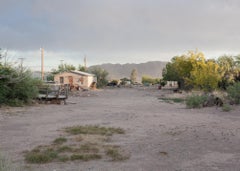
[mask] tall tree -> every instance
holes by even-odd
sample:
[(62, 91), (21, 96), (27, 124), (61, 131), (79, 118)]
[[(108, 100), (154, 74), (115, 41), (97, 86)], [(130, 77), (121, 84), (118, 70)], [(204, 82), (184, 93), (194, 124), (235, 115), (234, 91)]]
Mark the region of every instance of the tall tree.
[(89, 71), (97, 77), (97, 87), (100, 88), (101, 88), (107, 85), (108, 81), (107, 79), (108, 73), (107, 71), (99, 67), (94, 67), (89, 70)]
[(86, 72), (87, 70), (88, 69), (84, 66), (80, 65), (78, 67), (78, 71)]
[(225, 89), (231, 84), (233, 83), (235, 78), (236, 72), (236, 64), (234, 60), (234, 57), (225, 55), (224, 56), (220, 56), (217, 60), (217, 62), (220, 67), (220, 71), (222, 78), (219, 82), (219, 87)]
[(134, 68), (131, 73), (130, 78), (131, 82), (133, 83), (137, 81), (137, 69)]
[(173, 58), (170, 63), (167, 64), (166, 67), (163, 72), (163, 76), (164, 80), (169, 81), (178, 81), (179, 87), (182, 88), (193, 88), (193, 87), (202, 89), (206, 91), (211, 91), (216, 88), (217, 88), (218, 83), (221, 78), (221, 75), (219, 71), (219, 65), (213, 60), (206, 60), (203, 53), (196, 51), (189, 51), (188, 53), (179, 57), (178, 56)]

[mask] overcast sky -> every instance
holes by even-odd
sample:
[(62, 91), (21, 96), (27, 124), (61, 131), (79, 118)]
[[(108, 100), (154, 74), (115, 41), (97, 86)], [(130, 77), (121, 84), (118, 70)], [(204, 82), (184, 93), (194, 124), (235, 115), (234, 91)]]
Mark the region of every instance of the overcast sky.
[(0, 47), (4, 49), (8, 49), (8, 55), (11, 60), (24, 57), (24, 64), (35, 69), (40, 67), (40, 47), (45, 48), (45, 65), (47, 69), (57, 66), (62, 59), (65, 63), (77, 65), (82, 64), (84, 56), (86, 56), (88, 65), (107, 63), (139, 63), (149, 61), (169, 61), (173, 56), (183, 54), (190, 50), (198, 50), (204, 52), (207, 58), (211, 58), (226, 54), (240, 54), (240, 0), (0, 0)]

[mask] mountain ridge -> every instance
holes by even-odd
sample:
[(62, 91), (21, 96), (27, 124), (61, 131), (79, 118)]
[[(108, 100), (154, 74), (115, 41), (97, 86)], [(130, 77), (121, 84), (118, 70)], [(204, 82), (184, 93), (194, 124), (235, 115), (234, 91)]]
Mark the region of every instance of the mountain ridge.
[(120, 63), (114, 64), (110, 63), (106, 63), (99, 65), (94, 65), (88, 68), (90, 69), (94, 67), (99, 67), (105, 70), (109, 73), (108, 78), (110, 80), (117, 79), (117, 80), (125, 77), (128, 78), (130, 78), (131, 73), (133, 69), (136, 69), (138, 74), (137, 75), (137, 81), (140, 82), (143, 75), (147, 75), (154, 78), (161, 78), (162, 76), (162, 69), (166, 66), (167, 62), (163, 61), (147, 61), (149, 62), (141, 63), (134, 63), (118, 64)]

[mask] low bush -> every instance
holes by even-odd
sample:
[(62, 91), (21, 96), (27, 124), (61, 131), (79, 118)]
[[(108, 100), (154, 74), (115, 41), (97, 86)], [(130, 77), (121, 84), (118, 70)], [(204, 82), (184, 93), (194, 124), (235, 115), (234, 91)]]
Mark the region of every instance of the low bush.
[(190, 95), (192, 96), (188, 96), (186, 99), (186, 106), (189, 108), (199, 108), (203, 107), (204, 102), (207, 100), (207, 96), (203, 95)]
[(67, 140), (65, 137), (58, 137), (60, 138), (56, 138), (53, 142), (55, 144), (62, 144), (68, 141)]
[(240, 104), (240, 82), (237, 82), (235, 83), (231, 86), (228, 87), (227, 90), (228, 95), (231, 100), (232, 101), (236, 104)]
[(128, 157), (120, 152), (120, 150), (116, 147), (110, 147), (112, 148), (108, 148), (105, 150), (105, 154), (109, 157), (110, 157), (112, 161), (120, 161), (128, 159)]
[(39, 164), (48, 163), (52, 161), (58, 157), (58, 153), (57, 153), (52, 149), (47, 149), (42, 151), (38, 150), (33, 150), (25, 155), (25, 160), (29, 163), (35, 164)]
[(225, 104), (222, 106), (222, 110), (225, 112), (228, 112), (232, 110), (231, 106), (227, 104)]
[(3, 65), (0, 62), (0, 105), (3, 104), (13, 106), (22, 106), (23, 104), (27, 104), (31, 102), (38, 94), (38, 90), (37, 85), (41, 84), (40, 80), (39, 80), (32, 78), (31, 72), (27, 70), (25, 70), (21, 68), (16, 68), (12, 66), (7, 64)]

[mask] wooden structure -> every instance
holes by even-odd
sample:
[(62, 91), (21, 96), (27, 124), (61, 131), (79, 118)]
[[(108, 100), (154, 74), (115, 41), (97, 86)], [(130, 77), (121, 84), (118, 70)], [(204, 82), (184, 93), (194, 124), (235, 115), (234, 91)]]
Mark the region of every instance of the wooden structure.
[(65, 104), (66, 104), (66, 100), (68, 97), (69, 86), (67, 85), (61, 86), (63, 85), (57, 84), (45, 84), (39, 87), (39, 94), (37, 98), (40, 103), (49, 103), (47, 102), (61, 104), (63, 102)]

